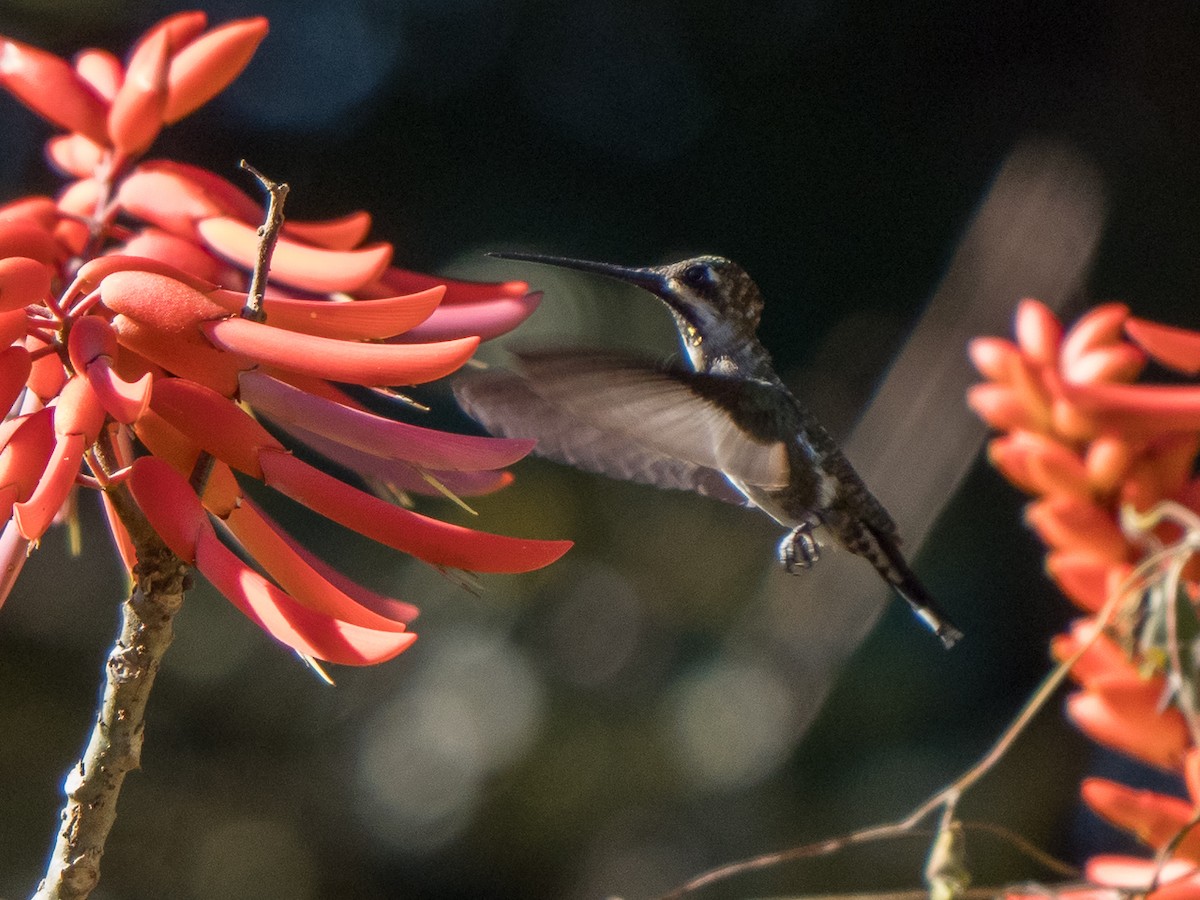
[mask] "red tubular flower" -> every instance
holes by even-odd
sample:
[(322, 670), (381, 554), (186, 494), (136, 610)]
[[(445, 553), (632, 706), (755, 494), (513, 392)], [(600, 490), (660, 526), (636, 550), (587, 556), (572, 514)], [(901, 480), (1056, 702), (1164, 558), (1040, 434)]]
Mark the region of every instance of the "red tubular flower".
[[(467, 362), (479, 343), (514, 328), (536, 309), (539, 297), (522, 283), (468, 284), (391, 269), (392, 245), (366, 242), (372, 219), (361, 210), (327, 222), (287, 222), (275, 248), (261, 318), (241, 317), (258, 246), (259, 203), (213, 172), (166, 160), (138, 161), (162, 128), (200, 107), (239, 75), (268, 29), (264, 18), (245, 19), (209, 29), (203, 12), (167, 17), (137, 42), (125, 65), (106, 51), (84, 51), (73, 65), (44, 51), (0, 37), (0, 83), (41, 117), (69, 133), (50, 138), (47, 154), (74, 179), (57, 198), (25, 198), (0, 209), (0, 400), (10, 412), (0, 427), (0, 509), (9, 521), (0, 540), (0, 603), (10, 590), (29, 542), (37, 543), (79, 483), (109, 485), (125, 479), (136, 503), (170, 548), (211, 580), (239, 609), (276, 639), (307, 656), (352, 666), (384, 662), (411, 644), (415, 606), (356, 586), (295, 541), (241, 492), (232, 470), (263, 481), (340, 523), (436, 566), (519, 573), (547, 565), (567, 551), (568, 542), (510, 538), (445, 523), (381, 500), (291, 457), (288, 434), (389, 491), (485, 493), (512, 481), (503, 469), (528, 453), (532, 443), (447, 434), (370, 413), (336, 385), (346, 383), (372, 388), (418, 384), (446, 376)], [(133, 545), (107, 497), (106, 512), (123, 559), (133, 567)], [(217, 538), (216, 526), (256, 564), (249, 567)], [(286, 435), (281, 441), (256, 421), (268, 416)], [(197, 466), (209, 474), (193, 485)]]
[[(1016, 343), (988, 337), (971, 342), (970, 357), (988, 381), (971, 389), (967, 401), (1001, 434), (989, 443), (990, 459), (1014, 484), (1035, 496), (1026, 519), (1047, 545), (1046, 569), (1075, 604), (1094, 616), (1120, 599), (1138, 562), (1158, 543), (1180, 547), (1179, 562), (1169, 578), (1162, 576), (1175, 563), (1160, 562), (1158, 570), (1140, 570), (1138, 586), (1150, 598), (1138, 613), (1122, 608), (1123, 630), (1092, 618), (1081, 620), (1052, 643), (1058, 660), (1076, 659), (1071, 674), (1082, 688), (1066, 700), (1067, 715), (1089, 737), (1144, 762), (1185, 776), (1189, 801), (1094, 778), (1083, 781), (1082, 798), (1098, 815), (1129, 831), (1155, 851), (1173, 845), (1172, 859), (1159, 874), (1155, 898), (1200, 897), (1200, 832), (1191, 827), (1200, 806), (1200, 716), (1191, 697), (1196, 662), (1189, 623), (1176, 622), (1200, 594), (1193, 561), (1184, 566), (1200, 528), (1189, 517), (1200, 512), (1200, 484), (1194, 476), (1200, 441), (1200, 387), (1135, 383), (1147, 358), (1187, 375), (1200, 374), (1200, 334), (1131, 317), (1126, 307), (1111, 303), (1092, 310), (1066, 332), (1047, 308), (1035, 301), (1023, 301), (1016, 316)], [(1111, 896), (1114, 888), (1145, 890), (1157, 873), (1153, 860), (1100, 856), (1087, 865), (1087, 879), (1103, 888), (1078, 892), (1078, 896)], [(1131, 540), (1122, 527), (1122, 509), (1145, 512), (1166, 499), (1184, 510), (1172, 522)], [(1096, 630), (1103, 626), (1120, 635), (1122, 642)], [(1180, 529), (1187, 529), (1191, 543), (1180, 542)]]

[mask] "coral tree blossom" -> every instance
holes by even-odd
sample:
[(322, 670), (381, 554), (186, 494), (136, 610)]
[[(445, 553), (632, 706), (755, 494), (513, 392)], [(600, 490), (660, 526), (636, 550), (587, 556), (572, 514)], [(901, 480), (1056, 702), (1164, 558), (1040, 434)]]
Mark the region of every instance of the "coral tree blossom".
[[(1052, 651), (1060, 661), (1078, 657), (1070, 673), (1081, 689), (1067, 700), (1067, 714), (1089, 737), (1132, 757), (1183, 777), (1189, 799), (1132, 788), (1106, 779), (1088, 778), (1082, 785), (1082, 798), (1099, 816), (1128, 831), (1156, 851), (1171, 851), (1167, 861), (1111, 856), (1090, 859), (1085, 874), (1094, 887), (1055, 894), (1078, 899), (1121, 897), (1120, 888), (1142, 890), (1155, 883), (1154, 898), (1200, 898), (1200, 831), (1194, 827), (1200, 811), (1200, 719), (1196, 706), (1193, 605), (1198, 596), (1191, 550), (1199, 536), (1188, 521), (1200, 510), (1200, 480), (1193, 474), (1200, 441), (1200, 385), (1137, 382), (1148, 360), (1188, 377), (1200, 373), (1200, 334), (1135, 318), (1125, 306), (1113, 303), (1092, 309), (1067, 332), (1044, 304), (1026, 299), (1016, 313), (1016, 342), (990, 337), (973, 340), (969, 355), (987, 381), (970, 388), (968, 403), (1000, 434), (989, 443), (989, 457), (1009, 480), (1035, 497), (1025, 512), (1028, 523), (1047, 545), (1046, 570), (1086, 616), (1053, 641)], [(1178, 505), (1174, 522), (1154, 517), (1145, 528), (1131, 527), (1140, 514), (1150, 514), (1164, 500)]]
[[(261, 205), (218, 175), (181, 162), (142, 159), (160, 130), (204, 104), (238, 75), (268, 31), (265, 19), (251, 18), (209, 28), (204, 13), (186, 12), (163, 20), (140, 38), (125, 62), (102, 50), (84, 50), (73, 61), (0, 37), (0, 85), (64, 133), (48, 140), (47, 157), (71, 180), (57, 197), (30, 196), (0, 207), (0, 396), (8, 414), (0, 428), (0, 500), (7, 523), (0, 544), (6, 597), (26, 554), (56, 519), (69, 514), (76, 487), (127, 484), (146, 519), (179, 557), (198, 568), (239, 609), (276, 639), (310, 657), (354, 666), (385, 661), (409, 645), (415, 607), (354, 585), (288, 536), (244, 493), (234, 473), (257, 480), (340, 524), (434, 565), (483, 572), (521, 572), (547, 565), (567, 550), (567, 542), (518, 539), (470, 530), (395, 505), (304, 463), (288, 449), (294, 439), (327, 456), (384, 492), (483, 494), (509, 482), (503, 469), (530, 451), (530, 442), (448, 434), (375, 415), (354, 399), (364, 390), (429, 382), (458, 370), (482, 341), (515, 328), (538, 304), (524, 283), (482, 284), (450, 281), (394, 268), (389, 243), (364, 243), (372, 221), (364, 211), (330, 221), (285, 223), (279, 238), (260, 315), (244, 316), (249, 275), (258, 251)], [(136, 564), (132, 542), (107, 493), (101, 493), (116, 542), (130, 570)], [(238, 546), (259, 568), (248, 566), (227, 544)]]

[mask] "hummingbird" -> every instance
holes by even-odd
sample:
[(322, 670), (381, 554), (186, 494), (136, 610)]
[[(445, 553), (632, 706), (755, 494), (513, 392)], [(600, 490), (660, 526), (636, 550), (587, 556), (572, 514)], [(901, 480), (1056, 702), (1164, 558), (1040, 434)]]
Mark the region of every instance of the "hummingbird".
[(817, 563), (821, 547), (814, 532), (821, 528), (844, 548), (868, 561), (947, 649), (962, 637), (911, 569), (901, 551), (897, 526), (820, 423), (804, 408), (779, 377), (757, 333), (764, 302), (757, 285), (740, 265), (719, 256), (701, 256), (662, 266), (631, 267), (527, 253), (491, 253), (492, 257), (549, 265), (601, 275), (640, 287), (662, 300), (674, 318), (688, 363), (657, 363), (621, 353), (577, 348), (515, 352), (517, 372), (491, 370), (458, 380), (454, 389), (462, 409), (495, 434), (537, 438), (537, 454), (589, 471), (666, 488), (685, 489), (738, 505), (757, 507), (788, 530), (777, 547), (780, 565), (794, 575)]

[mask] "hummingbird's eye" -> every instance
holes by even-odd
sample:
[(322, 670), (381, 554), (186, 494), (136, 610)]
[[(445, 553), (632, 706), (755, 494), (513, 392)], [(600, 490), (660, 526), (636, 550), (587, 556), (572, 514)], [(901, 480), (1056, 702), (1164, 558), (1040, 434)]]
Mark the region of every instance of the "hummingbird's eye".
[(694, 288), (703, 288), (711, 285), (713, 272), (707, 264), (694, 264), (684, 269), (680, 276), (681, 281)]

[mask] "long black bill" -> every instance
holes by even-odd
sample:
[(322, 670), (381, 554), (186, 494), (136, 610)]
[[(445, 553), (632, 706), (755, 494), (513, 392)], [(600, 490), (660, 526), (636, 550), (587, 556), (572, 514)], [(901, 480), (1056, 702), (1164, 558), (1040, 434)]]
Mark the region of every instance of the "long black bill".
[(488, 256), (501, 259), (542, 264), (596, 274), (634, 285), (662, 297), (666, 288), (666, 280), (660, 270), (653, 268), (624, 267), (606, 263), (584, 260), (518, 252), (488, 252)]

